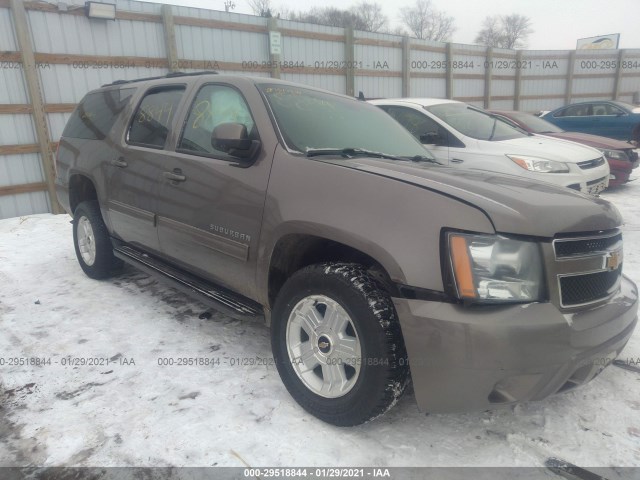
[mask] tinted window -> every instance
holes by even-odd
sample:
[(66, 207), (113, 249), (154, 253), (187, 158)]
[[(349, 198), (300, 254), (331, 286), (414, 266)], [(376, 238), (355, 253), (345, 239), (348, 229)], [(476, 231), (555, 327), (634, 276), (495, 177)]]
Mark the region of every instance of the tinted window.
[(214, 149), (211, 143), (211, 137), (214, 127), (224, 123), (239, 123), (245, 125), (250, 138), (257, 139), (257, 132), (249, 108), (241, 94), (231, 87), (219, 85), (207, 85), (200, 90), (191, 107), (178, 148), (182, 151), (197, 152), (218, 155), (226, 155), (225, 153)]
[(588, 116), (592, 115), (592, 104), (579, 104), (570, 106), (554, 115), (556, 117), (563, 117), (584, 116)]
[(303, 153), (310, 149), (336, 149), (353, 148), (369, 150), (399, 156), (429, 156), (428, 151), (412, 137), (410, 133), (379, 108), (369, 104), (338, 95), (314, 90), (285, 85), (261, 85), (260, 87), (272, 109), (280, 131), (288, 147)]
[(171, 124), (184, 91), (184, 87), (171, 87), (152, 91), (145, 95), (133, 118), (129, 131), (128, 138), (128, 143), (159, 148), (164, 146), (168, 133)]
[(85, 96), (71, 116), (66, 126), (62, 135), (68, 138), (76, 138), (97, 140), (101, 140), (105, 138), (113, 126), (118, 116), (125, 107), (136, 89), (113, 89), (113, 90), (91, 93)]
[(436, 133), (441, 134), (441, 127), (434, 121), (427, 116), (410, 108), (391, 106), (381, 107), (407, 129), (413, 136), (420, 140), (420, 136), (429, 133)]

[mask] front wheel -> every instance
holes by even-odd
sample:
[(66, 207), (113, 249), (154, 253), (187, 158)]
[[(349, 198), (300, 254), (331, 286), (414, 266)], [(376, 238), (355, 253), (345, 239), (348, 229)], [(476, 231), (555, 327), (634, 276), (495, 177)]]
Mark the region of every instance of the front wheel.
[(351, 426), (364, 423), (384, 413), (395, 404), (405, 390), (409, 376), (407, 357), (399, 325), (391, 298), (360, 265), (344, 263), (325, 263), (304, 268), (290, 277), (281, 289), (275, 304), (272, 317), (272, 348), (278, 371), (288, 391), (303, 408), (322, 420), (338, 426)]
[(97, 201), (86, 201), (79, 204), (74, 212), (73, 235), (75, 250), (78, 261), (85, 274), (94, 279), (103, 279), (109, 277), (122, 266), (123, 262), (114, 256), (112, 244)]

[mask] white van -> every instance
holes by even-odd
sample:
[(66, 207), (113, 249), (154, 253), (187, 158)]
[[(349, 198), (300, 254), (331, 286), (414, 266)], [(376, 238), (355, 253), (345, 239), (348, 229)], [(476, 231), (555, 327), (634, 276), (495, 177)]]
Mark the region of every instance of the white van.
[(439, 99), (406, 98), (402, 99), (383, 99), (369, 101), (387, 112), (407, 129), (426, 146), (441, 163), (460, 167), (493, 171), (528, 177), (579, 190), (585, 193), (598, 194), (609, 185), (609, 166), (601, 152), (593, 148), (563, 140), (529, 134), (511, 126), (479, 108), (458, 101)]

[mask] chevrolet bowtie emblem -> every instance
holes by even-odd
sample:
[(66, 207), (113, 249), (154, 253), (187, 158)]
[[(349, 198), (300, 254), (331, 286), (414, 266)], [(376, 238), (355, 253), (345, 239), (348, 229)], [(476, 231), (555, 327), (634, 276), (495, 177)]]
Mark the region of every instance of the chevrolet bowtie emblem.
[(619, 267), (622, 262), (622, 250), (617, 250), (619, 251), (612, 252), (605, 257), (605, 268), (608, 270), (615, 270)]
[(319, 345), (320, 348), (323, 349), (327, 348), (329, 347), (329, 343), (325, 342), (320, 342)]

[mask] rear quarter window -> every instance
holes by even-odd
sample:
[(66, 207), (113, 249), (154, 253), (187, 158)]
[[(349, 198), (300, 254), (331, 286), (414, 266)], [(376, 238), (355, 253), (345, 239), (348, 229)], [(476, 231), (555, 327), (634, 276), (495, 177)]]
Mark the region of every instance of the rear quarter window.
[(135, 87), (128, 89), (116, 89), (92, 93), (87, 94), (73, 113), (66, 125), (62, 135), (67, 138), (75, 138), (95, 140), (101, 140), (106, 137), (116, 121), (119, 115), (125, 108), (135, 91)]

